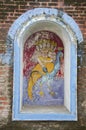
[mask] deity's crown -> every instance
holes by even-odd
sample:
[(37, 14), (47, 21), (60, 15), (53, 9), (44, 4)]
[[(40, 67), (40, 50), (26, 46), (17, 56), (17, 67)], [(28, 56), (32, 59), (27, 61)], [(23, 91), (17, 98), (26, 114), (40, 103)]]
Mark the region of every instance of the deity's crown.
[(42, 39), (36, 42), (36, 48), (38, 51), (42, 49), (44, 50), (48, 50), (46, 49), (53, 51), (51, 50), (55, 50), (57, 46), (57, 43), (55, 41), (48, 39)]

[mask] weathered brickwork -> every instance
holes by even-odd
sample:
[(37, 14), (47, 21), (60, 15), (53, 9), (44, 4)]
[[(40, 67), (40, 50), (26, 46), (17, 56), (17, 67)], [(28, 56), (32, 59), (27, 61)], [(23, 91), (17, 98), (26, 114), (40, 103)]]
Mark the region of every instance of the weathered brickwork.
[(78, 89), (77, 89), (78, 105), (77, 110), (78, 108), (78, 121), (76, 122), (17, 122), (13, 122), (11, 118), (12, 114), (12, 102), (13, 82), (13, 67), (6, 64), (3, 65), (0, 60), (0, 126), (1, 130), (15, 130), (19, 129), (24, 130), (22, 129), (29, 130), (47, 130), (45, 129), (52, 130), (82, 130), (86, 130), (86, 60), (85, 56), (86, 52), (86, 4), (85, 0), (74, 0), (76, 1), (66, 0), (0, 0), (0, 54), (5, 53), (7, 47), (5, 43), (6, 43), (6, 37), (9, 29), (12, 24), (20, 15), (29, 10), (38, 7), (42, 7), (57, 8), (65, 12), (69, 15), (73, 17), (76, 22), (79, 26), (82, 32), (84, 39), (84, 59), (82, 67), (78, 69), (78, 72), (77, 77), (78, 77), (77, 81), (77, 85)]

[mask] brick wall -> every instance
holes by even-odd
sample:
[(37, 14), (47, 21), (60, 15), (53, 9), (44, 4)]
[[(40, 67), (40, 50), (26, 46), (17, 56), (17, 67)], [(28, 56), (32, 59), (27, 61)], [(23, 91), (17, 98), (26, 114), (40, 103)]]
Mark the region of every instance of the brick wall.
[[(25, 128), (25, 130), (29, 129), (36, 130), (36, 129), (41, 130), (49, 129), (50, 130), (54, 129), (57, 130), (57, 129), (62, 130), (77, 130), (81, 129), (85, 130), (86, 128), (86, 85), (86, 68), (82, 66), (82, 68), (78, 69), (78, 110), (78, 114), (79, 120), (76, 122), (21, 122), (13, 122), (11, 121), (11, 117), (12, 111), (11, 113), (12, 101), (12, 94), (13, 88), (12, 90), (13, 84), (13, 67), (6, 64), (2, 64), (0, 61), (0, 123), (1, 129), (6, 130), (22, 129)], [(85, 0), (79, 1), (79, 2), (76, 0), (71, 2), (71, 0), (70, 1), (70, 2), (66, 0), (0, 0), (0, 54), (3, 53), (5, 53), (7, 45), (5, 44), (6, 40), (6, 36), (10, 27), (15, 20), (22, 14), (28, 10), (29, 10), (36, 7), (46, 7), (57, 8), (64, 11), (64, 12), (68, 13), (68, 15), (72, 16), (79, 26), (83, 34), (84, 38), (84, 50), (86, 50), (86, 8), (86, 4)]]
[[(79, 5), (73, 3), (73, 5), (71, 4), (72, 5), (67, 5), (68, 4), (62, 0), (21, 0), (23, 1), (19, 0), (0, 0), (0, 52), (5, 51), (5, 47), (4, 43), (5, 45), (6, 35), (7, 33), (9, 28), (16, 19), (23, 13), (30, 9), (37, 7), (46, 7), (57, 8), (62, 10), (67, 13), (71, 16), (72, 16), (79, 26), (83, 34), (85, 41), (86, 39), (86, 19), (85, 21), (86, 17), (86, 2), (85, 2), (78, 4)], [(3, 29), (3, 34), (2, 32)], [(65, 4), (66, 3), (66, 6)]]

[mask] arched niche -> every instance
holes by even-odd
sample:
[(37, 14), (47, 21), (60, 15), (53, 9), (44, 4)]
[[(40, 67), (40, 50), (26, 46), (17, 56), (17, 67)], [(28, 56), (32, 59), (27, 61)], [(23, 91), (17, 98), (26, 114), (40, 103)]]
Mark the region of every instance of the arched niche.
[[(8, 33), (8, 38), (14, 46), (14, 76), (13, 95), (13, 120), (77, 120), (77, 43), (80, 44), (83, 40), (82, 34), (78, 26), (72, 18), (65, 13), (61, 11), (55, 9), (45, 8), (38, 8), (28, 11), (19, 17), (13, 24), (10, 29)], [(23, 86), (23, 78), (24, 80), (23, 72), (24, 62), (23, 64), (24, 53), (24, 49), (25, 43), (29, 37), (30, 38), (34, 33), (41, 32), (44, 31), (52, 32), (52, 36), (54, 33), (62, 42), (64, 49), (64, 103), (60, 105), (56, 104), (46, 105), (38, 105), (40, 104), (32, 105), (27, 103), (25, 106), (23, 103), (23, 91), (24, 93)], [(35, 45), (35, 41), (33, 44)]]

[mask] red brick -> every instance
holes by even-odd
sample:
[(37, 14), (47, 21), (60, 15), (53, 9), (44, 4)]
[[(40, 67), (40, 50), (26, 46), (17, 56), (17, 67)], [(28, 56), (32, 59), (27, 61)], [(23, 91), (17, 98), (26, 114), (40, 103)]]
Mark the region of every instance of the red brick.
[(57, 6), (59, 4), (57, 3), (51, 2), (53, 3), (48, 3), (48, 6)]
[(3, 106), (4, 105), (9, 105), (9, 102), (1, 102)]
[(7, 98), (5, 97), (0, 97), (0, 100), (7, 100)]
[(43, 6), (47, 6), (48, 3), (47, 2), (43, 3), (45, 2), (40, 2), (40, 5)]
[(3, 110), (5, 107), (4, 106), (0, 106), (0, 110)]
[(38, 2), (29, 2), (29, 5), (32, 6), (39, 6), (41, 4)]

